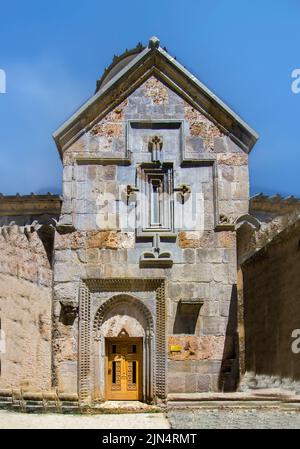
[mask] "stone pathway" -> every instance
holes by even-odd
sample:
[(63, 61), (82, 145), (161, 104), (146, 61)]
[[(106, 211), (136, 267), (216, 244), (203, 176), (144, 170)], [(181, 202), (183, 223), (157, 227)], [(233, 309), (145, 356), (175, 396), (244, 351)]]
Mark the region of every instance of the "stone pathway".
[(249, 409), (245, 410), (227, 409), (225, 410), (217, 409), (205, 410), (196, 408), (192, 410), (179, 410), (173, 409), (168, 412), (168, 417), (172, 429), (300, 429), (300, 411), (265, 410)]
[(160, 413), (117, 414), (103, 414), (90, 416), (74, 415), (44, 414), (29, 414), (17, 413), (6, 411), (0, 411), (0, 429), (169, 429), (169, 424), (164, 414)]
[(238, 429), (300, 429), (300, 412), (295, 411), (246, 409), (241, 410), (233, 409), (203, 409), (196, 408), (192, 409), (177, 409), (169, 410), (168, 414), (168, 418), (162, 413), (103, 414), (89, 416), (83, 415), (37, 414), (30, 414), (18, 413), (7, 411), (0, 411), (0, 429), (167, 429), (171, 427), (173, 429)]

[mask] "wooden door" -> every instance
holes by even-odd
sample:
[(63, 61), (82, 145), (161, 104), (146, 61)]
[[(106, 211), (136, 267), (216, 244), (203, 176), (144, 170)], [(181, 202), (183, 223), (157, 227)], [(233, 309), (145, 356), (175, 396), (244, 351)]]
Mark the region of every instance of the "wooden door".
[(143, 359), (142, 354), (142, 338), (114, 338), (110, 339), (106, 339), (106, 400), (142, 400), (142, 363)]

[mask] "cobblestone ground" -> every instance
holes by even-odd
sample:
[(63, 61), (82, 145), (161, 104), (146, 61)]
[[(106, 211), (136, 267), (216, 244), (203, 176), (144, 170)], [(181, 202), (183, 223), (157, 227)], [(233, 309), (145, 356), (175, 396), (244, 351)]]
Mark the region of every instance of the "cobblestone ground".
[(168, 412), (168, 418), (172, 429), (300, 429), (300, 411), (260, 410), (251, 409), (245, 410), (206, 410), (195, 409), (191, 410), (177, 410), (175, 409)]
[(5, 411), (0, 411), (0, 429), (169, 429), (169, 424), (164, 414), (160, 413), (121, 414), (103, 414), (90, 416), (74, 415), (46, 414), (34, 414), (16, 413)]

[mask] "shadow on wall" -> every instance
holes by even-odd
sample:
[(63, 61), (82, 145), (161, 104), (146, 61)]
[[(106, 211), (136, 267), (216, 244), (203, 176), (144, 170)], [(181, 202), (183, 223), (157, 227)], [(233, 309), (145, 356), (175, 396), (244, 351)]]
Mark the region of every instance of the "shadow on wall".
[[(293, 339), (292, 335), (293, 329), (300, 329), (300, 266), (299, 233), (291, 237), (287, 237), (281, 241), (272, 243), (269, 247), (263, 249), (248, 261), (243, 264), (244, 294), (245, 347), (246, 345), (245, 360), (246, 372), (251, 372), (255, 375), (264, 375), (267, 382), (268, 377), (284, 379), (289, 378), (296, 381), (300, 381), (300, 354), (293, 353), (292, 348)], [(266, 387), (271, 386), (267, 384), (260, 387)]]
[(225, 392), (236, 391), (239, 380), (239, 344), (237, 328), (237, 286), (235, 283), (232, 287), (231, 296), (227, 326), (226, 330), (224, 347), (222, 361), (218, 383), (218, 389)]
[(187, 334), (194, 335), (196, 331), (196, 327), (199, 315), (200, 309), (202, 304), (187, 304), (179, 302), (177, 308), (173, 330), (173, 334)]

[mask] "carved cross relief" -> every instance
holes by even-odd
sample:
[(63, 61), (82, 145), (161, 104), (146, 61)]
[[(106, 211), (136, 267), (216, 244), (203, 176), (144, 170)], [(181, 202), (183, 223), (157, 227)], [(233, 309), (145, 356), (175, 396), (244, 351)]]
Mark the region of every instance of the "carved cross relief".
[(161, 158), (163, 145), (163, 138), (159, 136), (154, 136), (149, 139), (149, 150), (152, 154), (152, 162), (161, 162)]
[(174, 192), (178, 192), (183, 203), (189, 195), (190, 189), (189, 185), (184, 185), (174, 188), (173, 179), (173, 163), (168, 163), (164, 162), (163, 151), (164, 141), (162, 136), (155, 135), (148, 138), (148, 149), (151, 154), (151, 162), (141, 163), (137, 170), (139, 186), (127, 185), (125, 192), (128, 200), (135, 192), (140, 192), (140, 200), (137, 211), (139, 218), (139, 222), (137, 226), (137, 239), (152, 239), (152, 250), (142, 252), (140, 260), (140, 267), (161, 267), (166, 268), (173, 266), (172, 254), (168, 251), (162, 251), (161, 246), (161, 238), (176, 239), (176, 235), (174, 229), (174, 207), (173, 200)]

